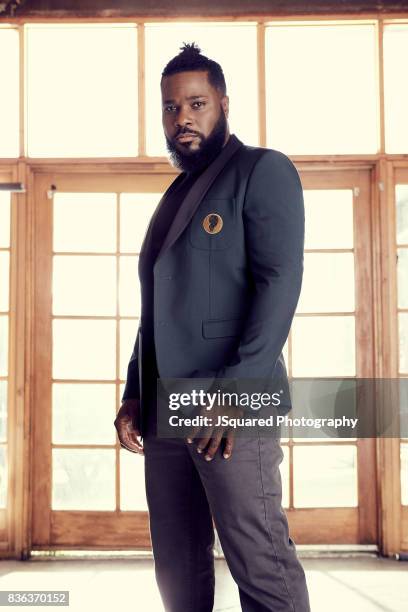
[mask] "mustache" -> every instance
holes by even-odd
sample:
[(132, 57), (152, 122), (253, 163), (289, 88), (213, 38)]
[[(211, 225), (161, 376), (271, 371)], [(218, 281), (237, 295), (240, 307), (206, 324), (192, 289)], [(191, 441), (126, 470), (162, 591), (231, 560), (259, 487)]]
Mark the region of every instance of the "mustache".
[(192, 131), (188, 129), (181, 129), (175, 134), (174, 139), (176, 139), (180, 136), (183, 135), (189, 135), (200, 136), (200, 134), (196, 132)]

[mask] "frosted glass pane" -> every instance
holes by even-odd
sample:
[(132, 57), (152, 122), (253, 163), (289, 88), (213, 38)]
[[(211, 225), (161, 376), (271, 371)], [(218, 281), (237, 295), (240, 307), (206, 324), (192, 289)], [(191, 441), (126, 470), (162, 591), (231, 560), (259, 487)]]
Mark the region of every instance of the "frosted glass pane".
[(5, 442), (7, 439), (7, 418), (8, 414), (7, 405), (7, 381), (3, 380), (4, 381), (0, 381), (0, 442)]
[(124, 253), (131, 252), (136, 253), (140, 252), (141, 246), (150, 220), (157, 205), (162, 197), (162, 193), (138, 193), (132, 194), (121, 194), (120, 201), (120, 251)]
[(298, 305), (297, 312), (348, 312), (354, 310), (354, 258), (353, 253), (305, 253), (304, 260), (304, 274), (301, 293)]
[(227, 87), (227, 94), (230, 99), (230, 111), (229, 118), (230, 132), (235, 134), (247, 144), (258, 145), (257, 55), (256, 50), (256, 24), (195, 23), (149, 24), (145, 26), (146, 53), (146, 69), (145, 73), (146, 83), (146, 134), (148, 155), (167, 155), (161, 116), (161, 94), (160, 85), (161, 73), (170, 59), (179, 53), (183, 42), (195, 41), (201, 49), (204, 55), (218, 62), (223, 70)]
[(128, 364), (133, 350), (140, 321), (138, 320), (120, 320), (120, 379), (126, 381)]
[(284, 357), (285, 363), (288, 367), (289, 359), (289, 354), (288, 347), (289, 335), (283, 347), (282, 352)]
[(6, 248), (10, 246), (10, 192), (0, 192), (0, 247), (4, 247)]
[(120, 449), (120, 510), (148, 511), (145, 489), (144, 468), (144, 457), (128, 451), (124, 449)]
[(316, 25), (267, 26), (265, 34), (267, 146), (293, 154), (316, 154), (375, 153), (378, 149), (378, 124), (376, 63), (377, 59), (375, 25), (326, 25), (322, 24)]
[(116, 252), (116, 195), (99, 193), (56, 193), (54, 197), (53, 242), (54, 251), (77, 252)]
[(397, 217), (396, 221), (397, 231), (397, 244), (408, 244), (408, 185), (402, 184), (396, 186), (396, 197)]
[(400, 448), (401, 470), (401, 504), (408, 506), (408, 444), (404, 443), (401, 443)]
[(55, 24), (51, 25), (26, 25), (26, 38), (28, 129), (28, 154), (33, 157), (120, 156), (134, 156), (138, 153), (137, 40), (137, 30), (134, 24)]
[(7, 498), (8, 476), (7, 451), (7, 445), (1, 445), (0, 448), (0, 508), (6, 508), (7, 504)]
[(384, 93), (385, 115), (385, 133), (386, 151), (390, 153), (408, 153), (408, 122), (406, 110), (408, 106), (408, 84), (406, 79), (401, 77), (401, 58), (408, 57), (408, 24), (403, 24), (384, 25), (384, 35), (383, 39), (384, 51)]
[(116, 315), (116, 258), (112, 256), (69, 256), (53, 256), (53, 314), (79, 315)]
[(305, 249), (311, 249), (340, 248), (349, 249), (353, 247), (353, 197), (352, 190), (345, 189), (331, 190), (322, 189), (320, 190), (304, 190), (305, 216)]
[(9, 310), (9, 262), (10, 260), (9, 256), (9, 252), (0, 252), (0, 311), (5, 311)]
[(54, 383), (52, 389), (52, 443), (57, 444), (115, 444), (115, 431), (113, 425), (116, 413), (115, 406), (115, 384), (68, 384)]
[(0, 376), (7, 376), (8, 372), (8, 325), (9, 323), (8, 316), (4, 315), (0, 317)]
[(19, 37), (17, 29), (2, 28), (0, 31), (0, 58), (7, 61), (0, 61), (0, 78), (2, 93), (0, 97), (0, 157), (19, 157)]
[(52, 453), (52, 510), (115, 510), (115, 449), (54, 449)]
[(122, 256), (120, 259), (120, 314), (123, 316), (140, 316), (141, 306), (140, 286), (138, 274), (138, 256)]
[(398, 308), (408, 308), (408, 248), (400, 249), (398, 249), (398, 261), (397, 265), (398, 277)]
[(399, 321), (399, 353), (400, 357), (399, 362), (399, 369), (400, 373), (408, 374), (408, 313), (399, 313), (398, 317)]
[(296, 377), (309, 376), (327, 377), (332, 376), (355, 376), (356, 372), (355, 357), (355, 321), (353, 316), (336, 316), (314, 317), (295, 317), (292, 327), (292, 375)]
[(333, 445), (329, 446), (297, 446), (293, 447), (294, 475), (294, 506), (298, 508), (349, 507), (354, 507), (358, 505), (357, 478), (357, 450), (355, 446), (347, 445)]
[(92, 380), (109, 379), (115, 379), (116, 345), (116, 320), (67, 320), (55, 319), (53, 323), (53, 378), (60, 379), (88, 379)]

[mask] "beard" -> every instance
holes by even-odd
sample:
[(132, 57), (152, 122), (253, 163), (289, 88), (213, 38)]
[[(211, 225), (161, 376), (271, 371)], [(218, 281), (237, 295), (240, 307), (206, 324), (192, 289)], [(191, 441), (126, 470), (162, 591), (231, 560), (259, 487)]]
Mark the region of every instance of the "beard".
[[(180, 150), (175, 143), (175, 139), (169, 139), (166, 135), (166, 143), (167, 149), (170, 155), (170, 162), (177, 168), (187, 173), (197, 172), (205, 168), (221, 151), (223, 147), (228, 127), (227, 119), (221, 106), (220, 107), (220, 115), (209, 136), (205, 138), (202, 134), (198, 133), (201, 142), (198, 150), (190, 151), (187, 146), (185, 151)], [(177, 137), (182, 133), (192, 133), (188, 130), (182, 130), (177, 133)]]

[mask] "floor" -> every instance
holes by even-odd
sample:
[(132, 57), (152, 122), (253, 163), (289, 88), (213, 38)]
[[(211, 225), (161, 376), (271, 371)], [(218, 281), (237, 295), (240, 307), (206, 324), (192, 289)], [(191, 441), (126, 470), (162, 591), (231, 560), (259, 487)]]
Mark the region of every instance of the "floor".
[[(69, 612), (101, 612), (128, 611), (159, 612), (163, 610), (154, 580), (153, 561), (148, 559), (54, 560), (38, 560), (22, 561), (0, 561), (0, 591), (11, 590), (68, 590), (70, 594)], [(308, 582), (312, 612), (375, 612), (408, 612), (408, 562), (402, 562), (392, 559), (381, 559), (371, 555), (348, 558), (301, 558)], [(216, 560), (217, 586), (215, 612), (237, 612), (241, 610), (236, 589), (224, 560)], [(47, 606), (47, 610), (61, 610), (61, 606)], [(13, 610), (27, 610), (25, 606), (13, 606)]]

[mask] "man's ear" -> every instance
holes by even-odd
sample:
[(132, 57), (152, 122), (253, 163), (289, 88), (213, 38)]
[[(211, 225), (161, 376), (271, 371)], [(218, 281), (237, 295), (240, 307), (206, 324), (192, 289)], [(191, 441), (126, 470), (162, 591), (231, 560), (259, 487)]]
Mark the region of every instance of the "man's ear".
[(229, 112), (229, 97), (226, 95), (222, 97), (221, 102), (222, 107), (224, 111), (226, 117), (228, 118)]

